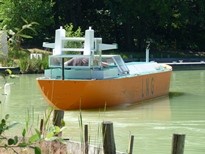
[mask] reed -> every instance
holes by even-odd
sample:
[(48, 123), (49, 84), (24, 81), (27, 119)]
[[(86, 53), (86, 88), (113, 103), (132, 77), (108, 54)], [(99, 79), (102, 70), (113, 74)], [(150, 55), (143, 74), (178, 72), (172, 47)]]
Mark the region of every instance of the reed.
[[(32, 150), (35, 154), (38, 154), (45, 153), (45, 151), (50, 151), (49, 154), (52, 150), (52, 148), (51, 144), (57, 146), (55, 145), (61, 146), (65, 143), (63, 139), (57, 135), (63, 131), (65, 127), (60, 128), (60, 127), (52, 125), (51, 116), (53, 112), (53, 108), (48, 108), (45, 112), (43, 120), (42, 128), (34, 128), (39, 125), (35, 125), (34, 109), (28, 110), (27, 111), (25, 121), (25, 126), (22, 130), (21, 136), (17, 135), (13, 137), (8, 138), (5, 133), (7, 132), (5, 131), (10, 131), (10, 127), (11, 128), (18, 124), (19, 123), (15, 123), (8, 125), (7, 121), (10, 115), (6, 115), (4, 119), (1, 120), (0, 127), (0, 140), (4, 144), (0, 144), (0, 153), (2, 152), (2, 148), (4, 149), (4, 153), (6, 153), (10, 151), (13, 151), (13, 153), (22, 153), (22, 149), (26, 149), (30, 154)], [(51, 146), (45, 146), (49, 144)]]

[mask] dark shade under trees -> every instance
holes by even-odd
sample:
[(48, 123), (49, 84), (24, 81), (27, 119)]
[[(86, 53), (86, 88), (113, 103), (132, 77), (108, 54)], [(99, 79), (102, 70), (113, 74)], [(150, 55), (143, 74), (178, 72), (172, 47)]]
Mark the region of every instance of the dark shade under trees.
[(132, 52), (144, 51), (146, 47), (146, 41), (151, 41), (151, 49), (157, 51), (205, 51), (205, 7), (204, 0), (145, 0), (94, 0), (89, 0), (85, 1), (81, 0), (23, 0), (19, 1), (15, 0), (9, 0), (5, 2), (3, 0), (0, 4), (0, 8), (1, 16), (0, 14), (1, 28), (5, 25), (12, 29), (13, 28), (24, 25), (22, 18), (30, 22), (37, 22), (40, 24), (36, 28), (38, 35), (35, 36), (33, 40), (27, 43), (40, 46), (40, 42), (47, 39), (52, 39), (52, 37), (56, 28), (72, 23), (76, 29), (80, 26), (84, 32), (84, 30), (91, 26), (95, 29), (96, 36), (103, 38), (104, 42), (115, 42), (118, 44), (121, 51)]

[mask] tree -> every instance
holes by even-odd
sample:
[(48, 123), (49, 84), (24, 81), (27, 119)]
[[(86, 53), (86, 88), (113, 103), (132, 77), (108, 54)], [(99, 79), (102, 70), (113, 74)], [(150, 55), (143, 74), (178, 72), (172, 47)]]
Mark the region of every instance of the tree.
[(82, 22), (81, 13), (82, 8), (81, 7), (81, 0), (54, 0), (53, 12), (55, 25), (55, 29), (59, 28), (60, 26), (64, 26), (69, 23), (71, 23), (76, 27), (78, 27), (81, 23)]
[(23, 18), (29, 22), (37, 22), (40, 24), (35, 28), (39, 35), (34, 38), (30, 44), (37, 42), (41, 43), (45, 39), (50, 39), (54, 34), (55, 29), (70, 23), (72, 23), (75, 31), (80, 26), (84, 32), (90, 25), (95, 30), (96, 36), (102, 37), (105, 42), (114, 42), (118, 43), (120, 50), (127, 51), (144, 51), (145, 49), (147, 40), (152, 40), (151, 47), (159, 51), (166, 50), (201, 50), (205, 49), (204, 40), (205, 42), (205, 6), (203, 0), (147, 0), (146, 2), (143, 0), (90, 0), (85, 1), (79, 0), (9, 0), (5, 1), (1, 0), (0, 5), (0, 19), (1, 23), (0, 26), (16, 27), (20, 28), (23, 24)]
[[(6, 0), (8, 1), (3, 1), (0, 5), (0, 12), (1, 10), (0, 19), (1, 23), (0, 26), (1, 28), (5, 26), (6, 25), (8, 29), (18, 28), (21, 29), (21, 27), (25, 24), (24, 20), (25, 20), (29, 23), (33, 22), (37, 22), (39, 26), (36, 26), (36, 30), (38, 33), (38, 38), (42, 38), (40, 40), (41, 42), (43, 37), (44, 39), (46, 36), (50, 31), (49, 31), (52, 27), (53, 19), (52, 10), (53, 2), (49, 0), (20, 0), (22, 1), (16, 0)], [(34, 35), (34, 33), (30, 33), (30, 31), (29, 30), (29, 35)]]

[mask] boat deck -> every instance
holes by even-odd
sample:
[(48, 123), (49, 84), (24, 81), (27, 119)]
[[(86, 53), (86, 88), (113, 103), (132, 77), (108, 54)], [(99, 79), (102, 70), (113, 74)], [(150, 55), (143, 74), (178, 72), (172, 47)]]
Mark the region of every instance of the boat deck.
[(181, 62), (164, 63), (164, 64), (168, 64), (168, 65), (172, 66), (172, 67), (174, 71), (177, 70), (205, 70), (205, 61), (197, 62), (185, 62), (181, 61)]

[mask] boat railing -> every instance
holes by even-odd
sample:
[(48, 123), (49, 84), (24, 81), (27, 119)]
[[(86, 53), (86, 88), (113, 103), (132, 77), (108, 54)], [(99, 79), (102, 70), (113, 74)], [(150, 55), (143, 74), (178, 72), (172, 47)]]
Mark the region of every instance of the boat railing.
[[(52, 43), (44, 42), (42, 47), (51, 48), (53, 49), (53, 55), (49, 56), (49, 67), (53, 68), (58, 67), (62, 67), (63, 62), (67, 60), (71, 60), (73, 58), (82, 58), (87, 59), (88, 63), (89, 64), (81, 66), (77, 65), (65, 65), (64, 68), (92, 68), (96, 67), (98, 68), (102, 68), (102, 60), (101, 58), (102, 54), (102, 50), (118, 49), (116, 44), (103, 44), (102, 42), (102, 38), (95, 38), (94, 35), (94, 30), (92, 30), (90, 26), (89, 29), (85, 31), (85, 37), (66, 37), (65, 32), (66, 34), (65, 29), (64, 30), (61, 26), (60, 29), (57, 29), (55, 35), (55, 43)], [(98, 56), (97, 63), (95, 57)], [(77, 46), (75, 46), (75, 41), (77, 44)], [(74, 48), (72, 45), (74, 42)]]
[[(96, 69), (109, 68), (117, 67), (119, 71), (119, 74), (123, 75), (124, 74), (129, 74), (129, 69), (125, 63), (124, 62), (120, 55), (100, 55), (102, 56), (96, 55), (94, 56), (92, 65), (91, 66), (90, 59), (90, 55), (68, 55), (65, 54), (61, 55), (50, 55), (49, 58), (49, 67), (52, 68), (72, 69)], [(88, 60), (86, 64), (82, 64), (81, 62), (78, 64), (77, 64), (80, 59)], [(102, 64), (99, 63), (104, 63), (104, 65)], [(77, 62), (74, 61), (76, 60)], [(66, 63), (68, 62), (69, 64)]]
[[(88, 55), (50, 55), (49, 58), (49, 67), (52, 68), (61, 68), (63, 63), (65, 69), (84, 69), (88, 68), (97, 69), (102, 69), (102, 67), (118, 67), (120, 74), (125, 74), (129, 72), (129, 70), (122, 59), (121, 56), (117, 55), (101, 55), (103, 56), (96, 55), (92, 58), (94, 58), (92, 66), (91, 66), (89, 62), (90, 56)], [(73, 64), (72, 60), (77, 60), (79, 59), (83, 59), (87, 60), (87, 63), (83, 65), (77, 64), (74, 62)], [(101, 60), (101, 61), (99, 60), (100, 58)], [(69, 62), (69, 64), (66, 63)], [(101, 64), (98, 63), (103, 63)]]
[[(105, 59), (100, 61), (99, 58), (101, 57), (97, 56), (94, 56), (94, 59), (92, 64), (91, 66), (90, 60), (90, 56), (88, 55), (50, 55), (49, 58), (49, 68), (61, 68), (63, 67), (65, 69), (102, 69), (106, 63), (108, 68), (109, 62)], [(84, 60), (84, 64), (83, 62)]]
[(89, 61), (89, 60), (90, 56), (86, 55), (50, 55), (49, 58), (49, 67), (52, 68), (61, 68), (63, 64), (65, 69), (68, 68), (73, 68), (80, 69), (80, 68), (82, 69), (89, 68), (91, 67), (89, 62), (88, 63), (87, 65), (73, 65), (75, 64), (66, 65), (67, 60), (68, 61), (71, 61), (73, 59), (80, 58), (78, 59), (82, 58), (87, 59)]

